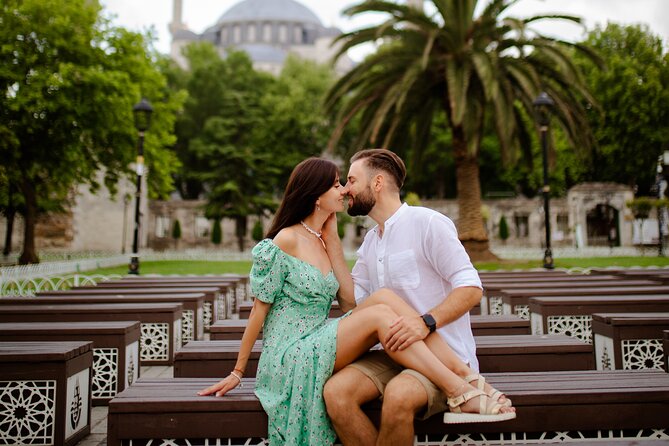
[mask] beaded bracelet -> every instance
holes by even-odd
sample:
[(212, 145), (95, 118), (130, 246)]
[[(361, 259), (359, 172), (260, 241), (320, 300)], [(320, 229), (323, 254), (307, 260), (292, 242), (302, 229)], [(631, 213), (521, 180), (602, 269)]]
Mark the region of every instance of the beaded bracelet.
[(243, 386), (242, 381), (242, 377), (235, 373), (234, 369), (230, 374), (231, 375), (238, 379), (239, 383), (239, 387), (242, 388)]

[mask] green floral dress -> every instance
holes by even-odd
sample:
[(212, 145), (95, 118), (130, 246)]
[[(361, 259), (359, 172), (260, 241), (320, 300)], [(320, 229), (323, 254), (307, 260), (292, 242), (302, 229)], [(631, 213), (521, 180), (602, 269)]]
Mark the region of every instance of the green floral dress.
[(263, 351), (259, 362), (255, 392), (269, 418), (269, 441), (271, 445), (328, 445), (334, 442), (336, 435), (327, 416), (323, 396), (323, 386), (332, 373), (335, 361), (338, 320), (328, 320), (330, 308), (339, 286), (333, 272), (325, 276), (314, 266), (284, 252), (269, 239), (265, 239), (253, 248), (253, 265), (250, 275), (251, 288), (256, 298), (272, 305), (265, 321), (263, 339)]

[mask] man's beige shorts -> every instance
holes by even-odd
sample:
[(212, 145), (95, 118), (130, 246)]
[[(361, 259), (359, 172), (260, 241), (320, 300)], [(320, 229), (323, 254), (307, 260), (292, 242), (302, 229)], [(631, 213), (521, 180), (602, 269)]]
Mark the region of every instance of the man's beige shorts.
[(425, 389), (428, 399), (426, 409), (418, 413), (416, 418), (422, 419), (426, 419), (435, 414), (443, 412), (448, 408), (445, 394), (439, 389), (427, 378), (415, 370), (405, 369), (401, 366), (397, 364), (382, 350), (377, 350), (369, 352), (353, 363), (347, 366), (360, 371), (372, 381), (380, 392), (382, 399), (387, 383), (400, 373), (407, 374), (418, 380)]

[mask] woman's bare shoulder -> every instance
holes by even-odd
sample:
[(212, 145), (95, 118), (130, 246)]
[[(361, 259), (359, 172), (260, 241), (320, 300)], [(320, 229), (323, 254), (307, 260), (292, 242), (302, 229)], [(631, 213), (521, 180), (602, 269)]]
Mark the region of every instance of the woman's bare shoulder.
[(297, 249), (298, 239), (298, 235), (294, 227), (288, 227), (282, 229), (273, 239), (274, 244), (287, 254), (294, 255)]

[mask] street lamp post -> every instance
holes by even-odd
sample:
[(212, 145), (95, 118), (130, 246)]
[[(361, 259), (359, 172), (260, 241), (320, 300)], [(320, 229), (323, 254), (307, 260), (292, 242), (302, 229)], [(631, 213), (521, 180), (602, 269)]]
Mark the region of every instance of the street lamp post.
[(148, 130), (153, 109), (149, 102), (143, 98), (140, 102), (133, 107), (136, 128), (138, 131), (138, 153), (136, 163), (136, 190), (135, 213), (135, 218), (132, 253), (130, 261), (128, 274), (139, 275), (139, 254), (138, 256), (139, 244), (140, 212), (141, 188), (142, 178), (144, 171), (144, 137), (146, 130)]
[(544, 269), (553, 269), (554, 265), (551, 247), (550, 210), (550, 188), (548, 178), (547, 134), (550, 121), (550, 113), (554, 103), (551, 97), (545, 92), (541, 92), (533, 102), (537, 115), (540, 127), (543, 162), (543, 186), (542, 190), (544, 202), (545, 234), (545, 250), (543, 262)]
[[(663, 199), (665, 184), (663, 162), (663, 158), (661, 155), (658, 159), (656, 174), (656, 182), (655, 187), (658, 200), (661, 200)], [(658, 223), (658, 257), (664, 257), (664, 250), (663, 229), (664, 223), (663, 219), (664, 215), (663, 208), (658, 201), (658, 206), (656, 206)]]

